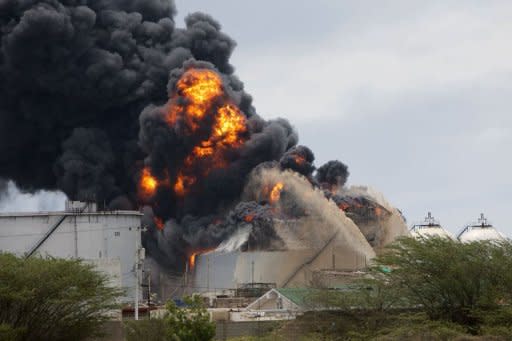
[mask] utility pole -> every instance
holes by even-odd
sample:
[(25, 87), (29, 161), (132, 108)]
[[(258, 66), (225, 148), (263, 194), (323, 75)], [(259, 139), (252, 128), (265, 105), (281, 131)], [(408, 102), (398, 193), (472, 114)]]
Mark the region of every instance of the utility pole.
[(254, 260), (252, 260), (251, 265), (251, 286), (254, 287)]
[(135, 309), (134, 316), (135, 320), (139, 320), (139, 296), (140, 274), (141, 260), (145, 259), (145, 250), (139, 244), (139, 240), (141, 240), (142, 226), (136, 228), (137, 234), (135, 242), (135, 275), (136, 279), (135, 286), (135, 302), (134, 300)]
[(210, 280), (209, 275), (210, 277), (210, 258), (211, 257), (207, 256), (207, 292), (209, 293)]

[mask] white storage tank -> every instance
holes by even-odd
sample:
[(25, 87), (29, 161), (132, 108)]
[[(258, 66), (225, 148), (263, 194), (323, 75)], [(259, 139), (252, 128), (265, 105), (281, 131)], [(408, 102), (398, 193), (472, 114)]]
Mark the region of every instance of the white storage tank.
[(455, 240), (454, 235), (448, 231), (445, 230), (436, 219), (432, 215), (429, 211), (423, 222), (425, 223), (413, 225), (410, 230), (412, 236), (416, 238), (427, 237), (434, 237), (447, 238)]
[(27, 257), (38, 255), (50, 255), (54, 257), (69, 258), (80, 258), (92, 263), (109, 275), (113, 285), (120, 286), (127, 290), (126, 300), (134, 296), (136, 277), (134, 269), (136, 250), (141, 244), (141, 220), (142, 214), (138, 211), (97, 211), (95, 203), (73, 202), (67, 202), (65, 212), (0, 213), (0, 251), (8, 252)]
[(489, 241), (501, 241), (507, 239), (499, 232), (488, 222), (483, 213), (482, 213), (477, 223), (464, 227), (460, 233), (459, 232), (458, 239), (462, 242)]

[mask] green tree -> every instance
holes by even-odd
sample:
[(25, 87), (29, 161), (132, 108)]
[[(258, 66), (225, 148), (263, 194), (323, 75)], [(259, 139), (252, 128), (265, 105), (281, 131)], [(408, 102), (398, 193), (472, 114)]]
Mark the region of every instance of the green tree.
[[(389, 288), (401, 293), (402, 299), (399, 305), (420, 308), (432, 319), (443, 319), (466, 325), (474, 325), (482, 322), (482, 316), (511, 302), (512, 286), (512, 245), (510, 241), (498, 242), (484, 242), (462, 243), (445, 238), (425, 238), (419, 239), (403, 238), (387, 248), (386, 252), (376, 258), (372, 272), (379, 274), (374, 279), (383, 288)], [(391, 271), (381, 271), (387, 268)]]
[(185, 308), (178, 307), (172, 300), (166, 304), (167, 312), (163, 319), (159, 319), (136, 321), (130, 321), (126, 323), (127, 341), (205, 341), (213, 339), (215, 335), (215, 324), (211, 322), (209, 315), (203, 304), (201, 296), (184, 297)]
[(117, 300), (123, 292), (109, 286), (107, 276), (94, 270), (94, 267), (79, 260), (71, 260), (34, 257), (27, 259), (17, 257), (11, 254), (0, 253), (0, 339), (17, 340), (80, 340), (100, 334), (102, 323), (109, 318), (108, 315), (113, 309), (118, 308)]

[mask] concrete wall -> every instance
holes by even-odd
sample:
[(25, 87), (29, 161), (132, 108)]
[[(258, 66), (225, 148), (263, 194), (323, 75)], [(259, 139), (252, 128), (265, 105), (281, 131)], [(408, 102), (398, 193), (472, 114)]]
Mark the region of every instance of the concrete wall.
[[(70, 258), (76, 257), (97, 262), (101, 270), (117, 274), (119, 278), (112, 279), (128, 289), (128, 295), (132, 297), (135, 283), (134, 265), (136, 245), (137, 240), (140, 246), (140, 234), (141, 214), (136, 211), (117, 211), (115, 212), (88, 212), (80, 214), (73, 214), (69, 212), (32, 213), (0, 214), (0, 250), (14, 253), (21, 256), (28, 252), (62, 216), (66, 215), (65, 219), (48, 239), (42, 245), (37, 252), (40, 255), (50, 255), (55, 257)], [(120, 266), (120, 275), (116, 267), (116, 261)]]

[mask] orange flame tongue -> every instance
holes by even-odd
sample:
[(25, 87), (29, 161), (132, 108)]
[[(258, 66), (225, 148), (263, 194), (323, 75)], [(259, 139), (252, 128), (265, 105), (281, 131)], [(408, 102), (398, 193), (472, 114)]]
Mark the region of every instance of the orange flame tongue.
[(188, 261), (189, 270), (192, 271), (194, 270), (196, 263), (196, 259), (198, 255), (206, 253), (214, 250), (216, 248), (206, 248), (208, 249), (203, 249), (195, 251), (189, 254)]
[(158, 230), (163, 230), (164, 228), (164, 223), (162, 219), (157, 217), (155, 217), (154, 220), (155, 226), (156, 226)]
[(270, 203), (273, 204), (279, 201), (281, 193), (284, 187), (284, 184), (280, 182), (278, 182), (272, 189), (270, 193), (269, 200), (270, 198)]

